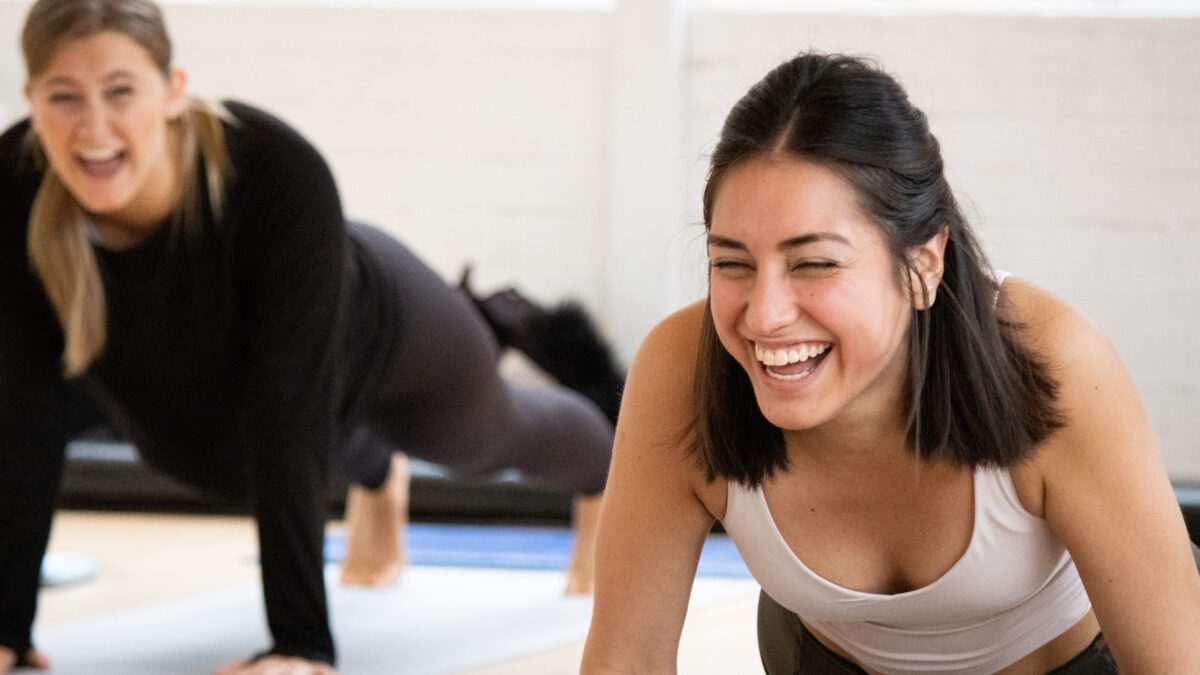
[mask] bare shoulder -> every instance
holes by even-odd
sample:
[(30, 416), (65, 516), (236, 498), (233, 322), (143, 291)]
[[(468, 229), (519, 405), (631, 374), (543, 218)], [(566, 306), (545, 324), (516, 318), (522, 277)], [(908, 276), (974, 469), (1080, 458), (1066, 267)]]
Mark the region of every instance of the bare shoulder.
[[(651, 358), (659, 356), (663, 350), (682, 350), (686, 353), (679, 356), (695, 357), (698, 348), (705, 305), (703, 301), (697, 301), (669, 315), (661, 321), (651, 330), (639, 351), (639, 359), (644, 355)], [(679, 359), (667, 359), (672, 362), (690, 370), (695, 362)]]
[(1050, 367), (1052, 376), (1059, 384), (1059, 404), (1069, 426), (1086, 422), (1097, 414), (1096, 406), (1111, 410), (1111, 405), (1128, 403), (1130, 398), (1137, 399), (1136, 390), (1115, 348), (1099, 325), (1081, 311), (1045, 290), (1027, 281), (1013, 279), (1003, 284), (1004, 301), (1010, 317), (1022, 327), (1022, 336), (1028, 347)]
[(1011, 277), (1002, 286), (1002, 302), (1010, 317), (1023, 327), (1022, 335), (1030, 348), (1058, 370), (1096, 355), (1093, 351), (1100, 350), (1105, 357), (1111, 353), (1112, 347), (1100, 327), (1081, 311), (1044, 289), (1026, 280)]
[[(647, 394), (665, 407), (664, 411), (682, 415), (691, 409), (694, 370), (699, 344), (704, 306), (703, 302), (697, 302), (673, 313), (664, 319), (651, 330), (641, 345), (631, 367), (627, 389), (633, 389), (635, 393)], [(635, 416), (650, 412), (641, 407), (622, 411), (622, 418), (628, 413)], [(646, 403), (642, 396), (634, 400)]]
[(1115, 348), (1099, 325), (1081, 311), (1061, 299), (1029, 282), (1014, 279), (1004, 284), (1004, 300), (1010, 317), (1021, 326), (1021, 335), (1028, 348), (1050, 368), (1050, 374), (1058, 385), (1058, 405), (1066, 423), (1067, 436), (1075, 429), (1089, 426), (1099, 416), (1122, 410), (1135, 415), (1141, 408), (1136, 389)]
[(696, 302), (666, 317), (649, 332), (631, 366), (618, 425), (615, 452), (630, 451), (654, 454), (653, 462), (659, 469), (673, 474), (688, 484), (707, 506), (712, 504), (707, 497), (711, 484), (706, 482), (691, 450), (690, 427), (694, 420), (694, 373), (699, 346), (704, 308), (704, 302)]
[(1065, 425), (1043, 444), (1030, 467), (1043, 481), (1057, 476), (1073, 482), (1095, 472), (1119, 471), (1132, 463), (1157, 465), (1159, 460), (1150, 425), (1136, 388), (1117, 351), (1098, 324), (1063, 300), (1027, 281), (1012, 278), (1003, 285), (1004, 301), (1010, 318), (1020, 324), (1026, 345), (1049, 367), (1051, 377), (1058, 383), (1057, 405)]

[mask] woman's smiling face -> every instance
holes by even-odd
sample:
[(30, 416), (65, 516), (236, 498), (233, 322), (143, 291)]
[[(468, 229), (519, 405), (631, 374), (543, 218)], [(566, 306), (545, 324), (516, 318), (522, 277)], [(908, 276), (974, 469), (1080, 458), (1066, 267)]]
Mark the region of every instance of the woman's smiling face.
[(43, 71), (32, 76), (26, 88), (33, 126), (54, 171), (83, 208), (90, 213), (135, 226), (148, 226), (169, 212), (178, 193), (168, 123), (180, 115), (185, 103), (183, 76), (179, 71), (164, 75), (145, 48), (123, 33), (107, 31), (70, 41), (58, 48)]
[(735, 165), (723, 177), (715, 195), (708, 238), (711, 313), (721, 344), (749, 375), (760, 409), (768, 421), (786, 431), (804, 431), (827, 425), (894, 425), (902, 413), (908, 333), (913, 305), (898, 283), (897, 266), (880, 230), (860, 209), (855, 191), (836, 173), (814, 162), (776, 156), (760, 156)]

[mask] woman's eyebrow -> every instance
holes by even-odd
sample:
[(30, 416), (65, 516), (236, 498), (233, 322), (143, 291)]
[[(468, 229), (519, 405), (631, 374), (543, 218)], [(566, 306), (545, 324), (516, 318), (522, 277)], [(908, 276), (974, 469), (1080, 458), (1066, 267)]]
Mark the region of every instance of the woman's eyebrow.
[(105, 82), (119, 79), (137, 79), (137, 76), (131, 71), (123, 69), (117, 69), (105, 75), (104, 78)]
[(709, 233), (707, 236), (707, 246), (711, 247), (728, 248), (742, 250), (747, 250), (745, 244), (733, 239)]
[(797, 247), (821, 241), (830, 241), (842, 244), (853, 248), (853, 245), (843, 236), (834, 232), (815, 232), (787, 239), (780, 243), (777, 248), (781, 250), (789, 248)]
[[(108, 82), (121, 79), (137, 80), (137, 76), (132, 72), (125, 69), (117, 69), (107, 74), (103, 77), (103, 81)], [(77, 86), (78, 84), (76, 80), (66, 75), (57, 75), (45, 81), (45, 85)]]
[[(780, 250), (802, 246), (821, 241), (830, 241), (842, 244), (853, 248), (852, 244), (842, 235), (832, 232), (817, 232), (802, 235), (784, 240), (776, 247)], [(728, 248), (742, 250), (748, 249), (745, 244), (734, 239), (710, 233), (707, 237), (707, 245), (711, 247)]]
[(49, 79), (44, 82), (44, 86), (75, 86), (76, 84), (75, 80), (66, 76), (59, 75), (61, 76), (56, 76)]

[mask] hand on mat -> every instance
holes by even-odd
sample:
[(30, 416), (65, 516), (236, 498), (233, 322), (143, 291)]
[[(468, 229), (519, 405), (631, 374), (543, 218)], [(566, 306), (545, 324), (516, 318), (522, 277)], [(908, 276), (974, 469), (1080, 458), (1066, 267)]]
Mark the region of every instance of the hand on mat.
[(246, 661), (235, 662), (225, 665), (213, 675), (337, 675), (337, 671), (330, 665), (323, 663), (311, 661), (296, 657), (277, 656), (273, 655), (262, 658), (252, 662)]
[[(24, 663), (25, 667), (33, 668), (39, 670), (48, 670), (50, 664), (46, 656), (34, 648), (31, 647), (26, 653)], [(0, 674), (9, 672), (14, 669), (17, 663), (17, 656), (12, 650), (4, 647), (0, 647)]]

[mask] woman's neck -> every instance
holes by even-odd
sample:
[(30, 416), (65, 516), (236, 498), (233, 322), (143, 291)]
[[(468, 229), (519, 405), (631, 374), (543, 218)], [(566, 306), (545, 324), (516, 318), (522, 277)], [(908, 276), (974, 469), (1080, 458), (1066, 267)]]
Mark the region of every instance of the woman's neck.
[(907, 422), (901, 393), (897, 390), (888, 396), (859, 401), (858, 405), (850, 406), (836, 417), (816, 427), (800, 430), (784, 430), (783, 434), (789, 458), (793, 464), (822, 465), (833, 471), (845, 469), (857, 471), (909, 463), (915, 456), (907, 445)]
[(902, 420), (896, 420), (894, 424), (854, 425), (831, 423), (818, 428), (801, 431), (784, 431), (785, 445), (792, 465), (825, 466), (828, 470), (858, 472), (909, 463), (915, 456), (907, 447), (905, 426)]

